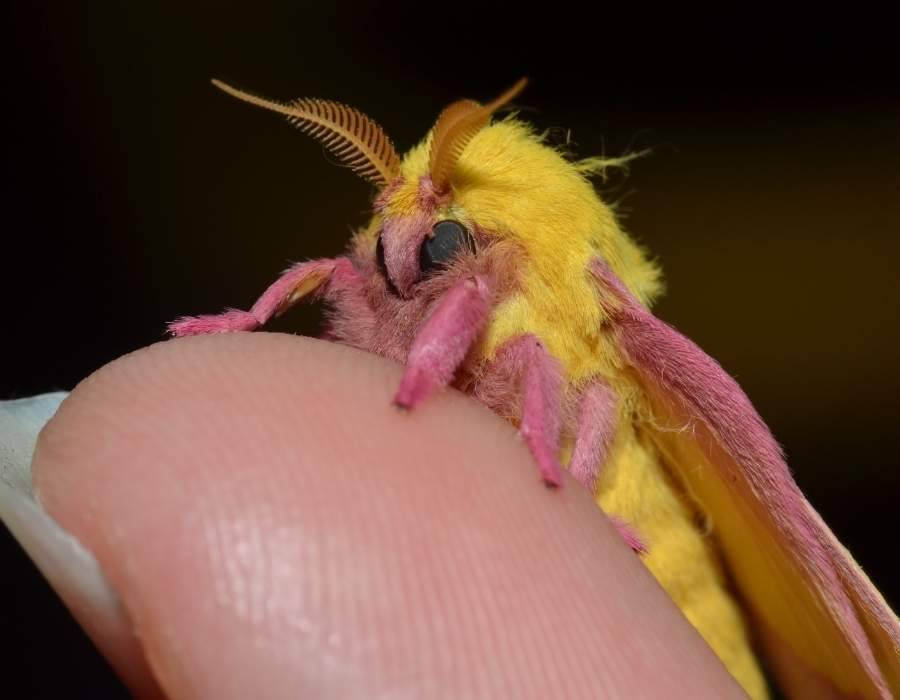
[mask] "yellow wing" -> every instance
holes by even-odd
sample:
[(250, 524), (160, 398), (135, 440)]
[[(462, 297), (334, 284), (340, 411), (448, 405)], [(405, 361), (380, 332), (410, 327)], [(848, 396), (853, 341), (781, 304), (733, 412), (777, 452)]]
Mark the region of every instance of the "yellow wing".
[(601, 296), (613, 322), (618, 343), (650, 403), (656, 423), (665, 427), (655, 431), (656, 445), (712, 519), (713, 526), (738, 589), (746, 601), (779, 681), (793, 697), (825, 697), (826, 690), (838, 697), (890, 698), (900, 691), (900, 624), (879, 594), (801, 494), (789, 472), (777, 444), (739, 386), (720, 366), (689, 340), (651, 314), (635, 300), (608, 268), (599, 262), (591, 269), (601, 283)]

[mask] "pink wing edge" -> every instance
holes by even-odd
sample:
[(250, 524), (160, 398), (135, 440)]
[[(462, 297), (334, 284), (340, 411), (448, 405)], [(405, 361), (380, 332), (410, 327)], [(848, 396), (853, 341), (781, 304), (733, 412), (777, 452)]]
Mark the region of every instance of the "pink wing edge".
[[(793, 648), (788, 650), (774, 629), (763, 630), (762, 641), (770, 655), (782, 656), (773, 663), (773, 670), (788, 692), (805, 698), (813, 687), (822, 689), (822, 680), (841, 698), (841, 692), (888, 699), (900, 694), (900, 623), (886, 602), (794, 483), (779, 445), (736, 381), (697, 345), (651, 313), (636, 300), (604, 262), (594, 261), (589, 270), (600, 284), (600, 302), (609, 315), (627, 361), (633, 366), (649, 394), (694, 430), (681, 430), (680, 435), (697, 436), (698, 423), (710, 439), (696, 439), (716, 475), (737, 505), (757, 516), (783, 554), (807, 580), (814, 626), (833, 631), (833, 644), (845, 644), (864, 680), (854, 689), (837, 689), (834, 678), (822, 678), (822, 670), (778, 668), (803, 662)], [(751, 607), (761, 605), (750, 599)]]

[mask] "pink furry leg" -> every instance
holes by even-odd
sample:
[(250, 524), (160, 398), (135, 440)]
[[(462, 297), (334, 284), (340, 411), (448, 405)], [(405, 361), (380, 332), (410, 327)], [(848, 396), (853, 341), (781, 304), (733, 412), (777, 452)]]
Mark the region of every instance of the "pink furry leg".
[[(573, 476), (593, 494), (597, 492), (597, 484), (600, 472), (607, 460), (616, 429), (616, 394), (604, 381), (599, 379), (587, 386), (582, 395), (579, 410), (578, 426), (569, 469)], [(646, 544), (627, 522), (613, 515), (608, 515), (610, 519), (622, 538), (635, 553), (644, 554), (647, 550)]]
[(519, 432), (537, 462), (542, 477), (547, 485), (560, 486), (562, 470), (558, 460), (561, 413), (562, 373), (558, 361), (547, 353), (542, 343), (533, 335), (523, 335), (505, 343), (487, 367), (474, 392), (477, 398), (503, 414), (518, 411), (520, 415)]
[(419, 330), (408, 355), (406, 368), (398, 390), (394, 398), (394, 404), (401, 408), (412, 409), (437, 390), (448, 385), (474, 342), (484, 327), (490, 311), (490, 288), (486, 280), (479, 275), (460, 280), (444, 294), (437, 307)]
[(522, 379), (522, 413), (520, 432), (538, 464), (542, 478), (548, 486), (559, 486), (562, 482), (562, 471), (558, 459), (560, 429), (561, 425), (560, 408), (562, 378), (558, 362), (548, 354), (540, 341), (533, 336), (525, 336), (519, 341), (523, 350), (525, 364)]
[(585, 389), (580, 402), (577, 432), (569, 469), (573, 476), (593, 494), (596, 492), (598, 476), (602, 467), (606, 461), (615, 432), (616, 422), (616, 396), (612, 389), (602, 380), (597, 380)]
[(327, 283), (328, 287), (361, 289), (361, 282), (355, 269), (348, 258), (341, 257), (334, 259), (320, 259), (296, 264), (283, 273), (281, 277), (268, 288), (249, 311), (230, 309), (221, 314), (192, 317), (183, 317), (169, 324), (168, 329), (172, 335), (177, 336), (256, 330), (273, 317), (281, 314), (298, 301), (311, 294), (320, 294)]

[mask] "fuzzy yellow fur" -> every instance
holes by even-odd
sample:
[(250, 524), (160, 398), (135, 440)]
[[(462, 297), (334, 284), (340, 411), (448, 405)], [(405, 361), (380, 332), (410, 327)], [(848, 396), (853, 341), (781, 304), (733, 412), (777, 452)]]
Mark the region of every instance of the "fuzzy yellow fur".
[[(604, 377), (620, 395), (620, 419), (611, 457), (603, 469), (596, 498), (602, 508), (632, 524), (649, 545), (644, 563), (752, 698), (767, 698), (766, 687), (751, 648), (742, 611), (728, 592), (715, 546), (700, 523), (703, 519), (636, 420), (648, 412), (642, 395), (624, 367), (613, 336), (604, 329), (605, 318), (588, 268), (591, 260), (600, 256), (643, 304), (650, 304), (661, 291), (659, 270), (619, 226), (612, 210), (600, 200), (587, 176), (615, 163), (598, 158), (573, 164), (544, 142), (530, 127), (512, 118), (480, 131), (464, 151), (451, 180), (453, 195), (447, 214), (514, 241), (524, 250), (526, 262), (520, 273), (520, 290), (496, 309), (481, 350), (488, 359), (506, 340), (524, 333), (536, 334), (563, 366), (569, 386), (574, 388), (593, 378)], [(403, 184), (386, 205), (389, 214), (409, 214), (415, 209), (419, 178), (428, 172), (428, 139), (406, 155), (402, 164)]]

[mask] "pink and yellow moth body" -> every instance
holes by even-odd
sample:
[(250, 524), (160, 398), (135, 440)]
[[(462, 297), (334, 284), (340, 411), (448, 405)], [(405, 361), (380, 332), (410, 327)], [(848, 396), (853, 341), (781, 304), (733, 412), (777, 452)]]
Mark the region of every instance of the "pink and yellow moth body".
[[(215, 83), (227, 92), (253, 104), (282, 113), (378, 188), (370, 224), (354, 235), (345, 256), (299, 263), (285, 272), (249, 310), (180, 319), (169, 326), (174, 335), (255, 330), (302, 298), (321, 298), (328, 307), (327, 338), (387, 357), (406, 366), (393, 403), (412, 411), (434, 393), (452, 384), (516, 425), (547, 485), (560, 485), (563, 465), (590, 491), (621, 534), (752, 698), (769, 697), (760, 662), (761, 657), (790, 697), (808, 697), (825, 689), (838, 697), (890, 698), (900, 690), (900, 626), (895, 615), (800, 493), (771, 434), (737, 383), (698, 347), (648, 310), (660, 290), (659, 271), (621, 228), (588, 179), (615, 162), (599, 159), (571, 162), (515, 117), (491, 123), (492, 114), (522, 91), (524, 80), (489, 104), (464, 99), (447, 107), (422, 142), (401, 158), (378, 124), (350, 107), (322, 100), (270, 101)], [(711, 523), (712, 531), (700, 530), (698, 519)]]

